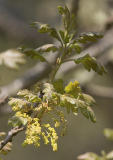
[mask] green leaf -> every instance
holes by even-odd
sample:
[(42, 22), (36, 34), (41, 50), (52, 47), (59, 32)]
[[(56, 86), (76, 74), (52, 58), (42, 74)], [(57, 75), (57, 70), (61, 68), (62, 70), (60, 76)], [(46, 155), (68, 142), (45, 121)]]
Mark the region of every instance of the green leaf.
[(38, 32), (43, 33), (47, 33), (51, 36), (59, 41), (61, 41), (59, 34), (58, 34), (56, 29), (52, 27), (47, 24), (43, 24), (39, 22), (34, 22), (33, 24), (32, 22), (32, 27), (36, 27), (34, 28), (38, 29)]
[(59, 13), (63, 16), (64, 27), (66, 31), (67, 30), (68, 32), (70, 25), (70, 12), (68, 8), (66, 7), (68, 6), (63, 7), (59, 6), (58, 9)]
[(87, 103), (85, 107), (80, 107), (81, 113), (88, 119), (90, 119), (94, 124), (96, 122), (96, 118), (94, 113), (92, 109), (90, 108), (92, 107), (87, 106)]
[(79, 86), (79, 82), (77, 81), (73, 81), (75, 82), (71, 82), (65, 87), (64, 91), (65, 89), (65, 93), (69, 94), (77, 98), (79, 94), (80, 92), (81, 94), (81, 90)]
[(106, 72), (103, 66), (97, 64), (96, 59), (93, 57), (92, 57), (88, 54), (75, 60), (76, 65), (77, 64), (81, 64), (79, 63), (83, 64), (84, 67), (89, 71), (92, 69), (93, 70), (99, 74), (101, 75), (105, 73), (106, 73)]
[(20, 48), (23, 53), (27, 55), (25, 56), (28, 56), (32, 58), (40, 60), (42, 62), (46, 62), (46, 60), (42, 55), (41, 56), (39, 52), (33, 49), (29, 48), (21, 47), (23, 48)]
[(65, 41), (65, 35), (64, 31), (60, 30), (59, 31), (60, 35), (63, 41), (64, 43)]
[(54, 52), (58, 50), (57, 46), (53, 44), (48, 44), (44, 45), (36, 49), (37, 52), (52, 52), (50, 51)]
[(56, 91), (59, 93), (63, 94), (64, 92), (63, 80), (61, 79), (57, 79), (59, 80), (55, 80), (53, 83), (53, 85)]
[(94, 112), (91, 107), (87, 107), (87, 109), (89, 116), (90, 120), (94, 123), (96, 122), (96, 118)]
[(104, 133), (105, 137), (109, 139), (109, 140), (113, 140), (113, 129), (106, 128), (104, 131)]
[(19, 96), (26, 99), (28, 101), (33, 103), (40, 102), (41, 102), (41, 99), (38, 97), (39, 96), (30, 91), (26, 89), (23, 90), (21, 90), (16, 94)]
[(82, 100), (85, 101), (88, 105), (92, 106), (96, 104), (96, 102), (93, 97), (87, 94), (82, 94), (78, 97)]
[(21, 126), (22, 125), (26, 125), (27, 123), (27, 118), (20, 117), (14, 116), (13, 117), (9, 119), (8, 124), (14, 127)]
[(81, 54), (82, 49), (80, 45), (77, 43), (73, 43), (75, 44), (71, 44), (70, 47), (72, 50), (79, 54), (80, 52)]
[(61, 30), (59, 32), (62, 39), (62, 40), (65, 44), (70, 42), (72, 40), (73, 36), (73, 34), (69, 34), (71, 35), (67, 34), (68, 33)]
[(43, 24), (39, 22), (34, 22), (30, 25), (33, 27), (39, 30), (38, 31), (38, 32), (43, 33), (48, 33), (50, 28), (51, 27), (47, 24)]
[(58, 6), (58, 10), (61, 15), (65, 14), (65, 8), (61, 7), (63, 6)]
[(77, 41), (80, 43), (94, 42), (96, 42), (98, 39), (103, 38), (103, 35), (99, 33), (94, 33), (91, 32), (87, 33), (82, 33), (79, 37), (78, 39), (77, 37)]
[(23, 99), (17, 98), (10, 98), (10, 101), (7, 103), (11, 106), (18, 106), (20, 109), (25, 106), (30, 104), (30, 103)]
[(23, 112), (28, 112), (32, 111), (33, 107), (31, 103), (24, 99), (16, 98), (10, 98), (9, 104), (12, 108), (13, 111), (20, 111), (21, 110)]
[(54, 28), (50, 28), (49, 31), (49, 35), (58, 40), (59, 41), (61, 41), (60, 37), (56, 29)]
[(63, 95), (60, 95), (60, 106), (65, 107), (66, 107), (67, 111), (67, 113), (70, 113), (71, 110), (74, 114), (76, 113), (77, 115), (78, 111), (78, 103), (76, 99)]

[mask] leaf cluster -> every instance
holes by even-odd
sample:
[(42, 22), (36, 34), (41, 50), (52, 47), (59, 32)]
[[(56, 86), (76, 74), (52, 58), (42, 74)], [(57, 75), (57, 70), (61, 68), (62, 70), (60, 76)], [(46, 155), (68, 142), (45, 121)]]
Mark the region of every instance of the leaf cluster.
[[(35, 86), (38, 90), (22, 90), (17, 93), (18, 97), (14, 98), (10, 98), (9, 103), (16, 115), (10, 118), (9, 123), (11, 126), (16, 127), (24, 126), (26, 128), (25, 133), (26, 137), (22, 145), (31, 144), (40, 147), (40, 141), (42, 138), (45, 144), (51, 144), (53, 151), (57, 151), (57, 143), (58, 137), (65, 134), (66, 129), (67, 125), (65, 117), (63, 110), (66, 109), (67, 113), (72, 113), (77, 116), (79, 112), (88, 119), (95, 123), (96, 119), (95, 115), (92, 109), (92, 106), (95, 105), (95, 100), (89, 95), (82, 93), (82, 89), (81, 89), (78, 81), (69, 82), (66, 86), (62, 79), (56, 81), (56, 75), (58, 71), (62, 64), (68, 61), (73, 61), (77, 64), (82, 64), (88, 71), (93, 70), (101, 75), (105, 73), (104, 67), (98, 64), (95, 58), (87, 54), (85, 56), (81, 56), (82, 48), (82, 44), (85, 43), (94, 42), (103, 37), (102, 35), (97, 33), (85, 33), (78, 36), (76, 35), (75, 26), (75, 17), (70, 12), (66, 5), (63, 7), (59, 6), (58, 9), (59, 13), (62, 17), (63, 23), (63, 29), (59, 30), (56, 29), (47, 24), (43, 24), (39, 22), (33, 22), (32, 27), (36, 28), (40, 33), (44, 33), (48, 34), (53, 38), (59, 42), (58, 45), (51, 44), (47, 44), (35, 49), (23, 47), (20, 48), (21, 52), (25, 55), (36, 59), (40, 61), (49, 63), (47, 59), (44, 57), (43, 53), (54, 52), (52, 53), (59, 52), (58, 57), (51, 73), (47, 82), (38, 84)], [(74, 54), (75, 55), (79, 54), (80, 58), (71, 59), (70, 57)], [(57, 131), (58, 127), (60, 131), (60, 135)]]

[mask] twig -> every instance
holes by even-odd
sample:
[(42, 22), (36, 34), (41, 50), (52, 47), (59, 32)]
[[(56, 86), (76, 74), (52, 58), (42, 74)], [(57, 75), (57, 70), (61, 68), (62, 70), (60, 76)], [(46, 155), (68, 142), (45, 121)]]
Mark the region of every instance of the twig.
[(7, 137), (0, 143), (0, 150), (2, 150), (5, 145), (9, 142), (11, 142), (13, 137), (17, 134), (25, 129), (25, 127), (22, 127), (18, 128), (20, 127), (16, 127), (12, 129), (8, 132), (8, 133)]

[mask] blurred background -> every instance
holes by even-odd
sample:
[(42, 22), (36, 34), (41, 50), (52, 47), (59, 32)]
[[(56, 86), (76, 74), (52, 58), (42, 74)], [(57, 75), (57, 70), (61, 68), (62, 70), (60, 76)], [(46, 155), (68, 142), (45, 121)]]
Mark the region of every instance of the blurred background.
[[(21, 46), (24, 45), (30, 48), (31, 47), (36, 48), (44, 44), (54, 42), (49, 36), (42, 35), (38, 33), (34, 28), (30, 28), (30, 24), (35, 21), (40, 21), (44, 23), (48, 23), (59, 28), (61, 27), (61, 21), (57, 10), (57, 6), (67, 4), (71, 10), (76, 16), (77, 28), (77, 33), (84, 32), (100, 32), (104, 33), (104, 38), (95, 44), (90, 44), (85, 47), (85, 52), (90, 53), (96, 57), (97, 57), (98, 61), (105, 65), (106, 69), (108, 73), (103, 76), (99, 76), (92, 71), (90, 73), (86, 71), (81, 67), (74, 67), (74, 65), (70, 63), (63, 65), (57, 76), (59, 78), (63, 77), (66, 82), (70, 81), (78, 80), (83, 88), (84, 92), (88, 93), (96, 99), (97, 105), (94, 109), (97, 119), (97, 123), (93, 124), (82, 116), (80, 115), (76, 116), (70, 115), (66, 115), (69, 123), (68, 128), (68, 132), (66, 136), (59, 139), (59, 148), (58, 152), (53, 152), (51, 148), (42, 144), (40, 148), (36, 148), (32, 146), (30, 146), (23, 148), (21, 145), (24, 139), (22, 132), (14, 138), (14, 142), (13, 149), (4, 159), (15, 160), (27, 160), (35, 159), (42, 160), (52, 160), (50, 159), (59, 160), (69, 160), (75, 160), (78, 155), (84, 153), (88, 151), (93, 152), (100, 153), (101, 149), (102, 150), (110, 151), (109, 150), (113, 149), (113, 143), (108, 140), (104, 137), (103, 132), (104, 128), (113, 128), (113, 0), (51, 0), (0, 0), (0, 104), (0, 131), (8, 131), (9, 129), (7, 123), (8, 119), (12, 114), (10, 107), (3, 101), (9, 96), (15, 95), (18, 89), (24, 88), (26, 87), (25, 83), (29, 82), (27, 85), (28, 88), (29, 86), (39, 79), (35, 74), (38, 74), (39, 64), (38, 66), (36, 60), (32, 60), (26, 57), (26, 63), (23, 57), (19, 53), (15, 56), (15, 60), (16, 61), (12, 62), (12, 53), (17, 53), (16, 49)], [(19, 65), (19, 69), (11, 69), (16, 66), (16, 63), (22, 63)], [(37, 78), (34, 81), (31, 72), (35, 71), (33, 76)], [(30, 78), (23, 81), (29, 74)]]

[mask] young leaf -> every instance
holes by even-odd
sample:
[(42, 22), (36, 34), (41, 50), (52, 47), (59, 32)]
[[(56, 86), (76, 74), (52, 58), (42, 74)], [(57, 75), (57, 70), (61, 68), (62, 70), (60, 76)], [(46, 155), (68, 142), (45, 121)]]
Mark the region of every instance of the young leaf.
[(78, 64), (82, 63), (85, 68), (89, 71), (92, 69), (93, 70), (99, 74), (101, 75), (105, 73), (106, 73), (106, 72), (103, 66), (97, 64), (96, 59), (93, 57), (92, 57), (88, 54), (75, 60), (75, 63)]
[(65, 14), (65, 10), (62, 6), (58, 6), (58, 10), (61, 15)]
[(32, 58), (40, 60), (42, 62), (46, 62), (46, 60), (39, 52), (34, 49), (22, 47), (23, 48), (20, 48), (23, 53), (27, 55), (25, 56), (28, 56)]
[(80, 43), (94, 42), (95, 42), (99, 39), (103, 37), (103, 35), (102, 34), (89, 32), (90, 33), (82, 33), (79, 37), (78, 39), (77, 37), (77, 41)]
[(44, 45), (36, 49), (37, 52), (52, 52), (50, 51), (54, 52), (58, 50), (58, 47), (56, 45), (52, 44), (47, 44), (45, 45)]
[(59, 34), (58, 34), (56, 29), (52, 27), (51, 27), (47, 24), (43, 24), (39, 22), (35, 22), (31, 24), (31, 26), (39, 30), (38, 31), (38, 32), (43, 33), (47, 33), (51, 36), (59, 41), (61, 41)]
[(14, 116), (13, 117), (9, 119), (8, 124), (14, 127), (21, 126), (22, 125), (26, 125), (27, 123), (27, 118), (20, 117)]
[(84, 107), (80, 107), (81, 113), (88, 119), (90, 119), (94, 124), (96, 122), (96, 118), (94, 113), (92, 109), (90, 108), (92, 107), (88, 107), (86, 103), (86, 106)]
[(87, 110), (89, 115), (89, 119), (94, 123), (96, 122), (96, 118), (94, 112), (91, 107), (87, 107)]
[(19, 52), (15, 50), (8, 50), (2, 53), (0, 53), (0, 65), (4, 65), (10, 68), (14, 69), (18, 69), (18, 64), (24, 64), (25, 62), (24, 55), (23, 55)]
[(70, 47), (72, 50), (79, 54), (80, 54), (82, 50), (81, 46), (77, 43), (73, 43), (75, 44), (71, 44)]
[(64, 91), (65, 89), (65, 93), (69, 94), (75, 97), (77, 97), (80, 92), (81, 94), (81, 90), (79, 86), (79, 82), (77, 81), (73, 81), (75, 82), (71, 82), (65, 87)]
[(30, 91), (26, 89), (22, 90), (21, 90), (16, 94), (19, 96), (26, 99), (28, 101), (33, 103), (40, 102), (41, 102), (41, 99), (35, 94), (34, 94)]
[(77, 115), (78, 111), (78, 104), (79, 102), (74, 98), (69, 97), (64, 95), (60, 95), (59, 93), (60, 102), (60, 106), (65, 107), (66, 107), (67, 111), (67, 113), (70, 113), (71, 110), (74, 114), (76, 113)]
[(54, 87), (57, 92), (63, 94), (64, 92), (63, 80), (61, 79), (59, 79), (55, 81), (54, 80), (53, 85)]
[(96, 104), (96, 103), (93, 97), (87, 94), (83, 94), (83, 93), (78, 97), (82, 100), (85, 101), (88, 105), (92, 106)]
[(69, 31), (70, 23), (70, 12), (68, 8), (67, 7), (66, 5), (64, 8), (60, 6), (58, 8), (59, 13), (63, 16), (64, 27), (66, 31)]
[(38, 32), (43, 33), (48, 33), (50, 28), (51, 27), (47, 24), (43, 24), (39, 22), (34, 22), (30, 25), (33, 27), (39, 30), (38, 31)]

